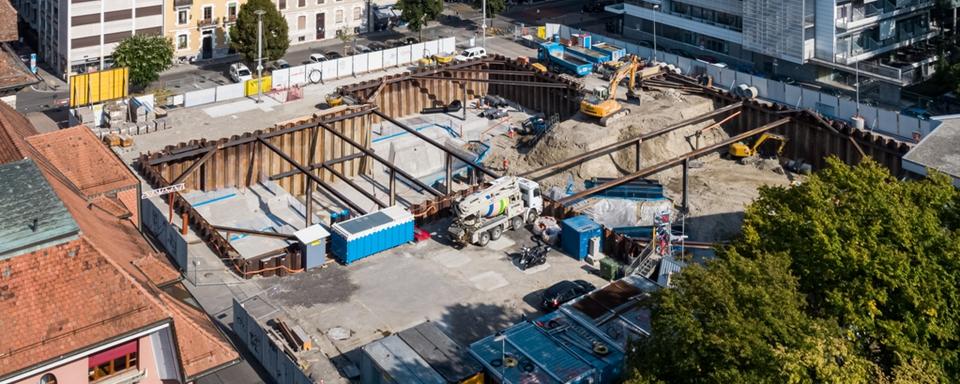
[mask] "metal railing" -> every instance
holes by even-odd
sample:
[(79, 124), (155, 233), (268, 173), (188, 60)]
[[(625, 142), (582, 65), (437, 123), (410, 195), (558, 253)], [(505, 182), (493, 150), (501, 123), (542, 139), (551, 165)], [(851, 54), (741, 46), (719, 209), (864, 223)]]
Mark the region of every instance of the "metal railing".
[(197, 22), (198, 28), (203, 28), (214, 27), (218, 25), (219, 23), (220, 18), (213, 17), (215, 18), (207, 18), (199, 19)]

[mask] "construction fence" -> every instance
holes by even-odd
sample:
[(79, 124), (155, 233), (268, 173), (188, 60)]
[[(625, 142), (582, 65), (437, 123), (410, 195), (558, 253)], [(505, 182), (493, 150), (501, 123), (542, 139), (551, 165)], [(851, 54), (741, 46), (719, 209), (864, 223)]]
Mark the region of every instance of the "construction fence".
[[(845, 121), (856, 127), (851, 117), (857, 115), (857, 103), (849, 98), (836, 96), (751, 74), (745, 73), (661, 51), (656, 51), (656, 61), (674, 65), (687, 75), (707, 74), (713, 78), (714, 87), (730, 90), (743, 84), (757, 88), (759, 98), (788, 106), (792, 108), (809, 109), (831, 119)], [(910, 116), (902, 115), (898, 111), (862, 104), (859, 107), (859, 114), (864, 120), (864, 129), (910, 142), (917, 142), (935, 129), (941, 122), (934, 120), (921, 120)], [(654, 51), (650, 48), (599, 34), (591, 33), (594, 44), (603, 42), (625, 48), (627, 52), (645, 58), (653, 57)], [(552, 36), (558, 33), (561, 38), (569, 39), (572, 34), (580, 33), (580, 30), (559, 24), (546, 24), (546, 36)]]
[[(319, 83), (326, 81), (414, 63), (424, 57), (455, 52), (456, 46), (455, 37), (441, 39), (345, 57), (318, 63), (312, 63), (273, 71), (269, 76), (264, 76), (261, 86), (264, 93), (277, 91)], [(257, 80), (253, 79), (243, 83), (222, 85), (217, 87), (192, 91), (184, 93), (182, 99), (185, 108), (246, 97), (257, 93)], [(175, 101), (180, 99), (174, 96)]]

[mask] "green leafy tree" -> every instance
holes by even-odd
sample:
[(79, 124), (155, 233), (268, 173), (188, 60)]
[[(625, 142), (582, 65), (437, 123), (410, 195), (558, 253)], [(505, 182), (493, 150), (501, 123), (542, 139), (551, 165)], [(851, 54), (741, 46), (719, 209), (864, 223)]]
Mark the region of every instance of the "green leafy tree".
[(482, 9), (484, 1), (486, 2), (486, 7), (487, 19), (492, 18), (502, 12), (506, 9), (506, 0), (477, 0), (473, 0), (472, 4), (473, 8), (478, 10)]
[(356, 37), (351, 31), (350, 27), (344, 27), (336, 31), (336, 36), (342, 43), (343, 54), (346, 55), (348, 54), (347, 49), (350, 42), (354, 41)]
[(412, 31), (418, 32), (420, 40), (423, 41), (422, 30), (429, 21), (435, 20), (442, 13), (443, 7), (443, 0), (399, 0), (394, 6), (402, 11), (400, 18), (407, 23), (407, 27)]
[(230, 41), (231, 47), (242, 55), (246, 62), (255, 62), (258, 58), (257, 44), (258, 38), (258, 17), (255, 12), (260, 9), (266, 12), (262, 15), (263, 26), (262, 47), (264, 60), (276, 60), (282, 58), (289, 47), (288, 26), (285, 20), (271, 0), (248, 0), (245, 4), (241, 5), (237, 18), (236, 24), (230, 29)]
[(159, 78), (160, 73), (171, 66), (174, 52), (172, 40), (161, 36), (145, 35), (133, 35), (121, 41), (114, 50), (113, 57), (116, 66), (129, 68), (129, 78), (132, 85), (141, 89)]
[(828, 166), (800, 186), (792, 188), (764, 188), (746, 213), (742, 239), (734, 244), (735, 252), (756, 257), (779, 253), (789, 255), (791, 273), (798, 278), (798, 288), (806, 299), (808, 313), (819, 318), (835, 320), (853, 339), (860, 355), (877, 362), (888, 373), (914, 359), (932, 360), (954, 382), (960, 381), (959, 349), (960, 341), (960, 243), (955, 222), (958, 193), (946, 176), (936, 174), (923, 181), (899, 182), (875, 162), (868, 160), (856, 167), (850, 167), (831, 157)]

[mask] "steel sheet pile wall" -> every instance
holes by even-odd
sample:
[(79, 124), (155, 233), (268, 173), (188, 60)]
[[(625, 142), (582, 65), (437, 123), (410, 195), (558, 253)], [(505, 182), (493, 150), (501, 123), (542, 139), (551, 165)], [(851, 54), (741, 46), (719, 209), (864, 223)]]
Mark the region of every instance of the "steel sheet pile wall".
[[(211, 141), (193, 141), (168, 147), (160, 152), (141, 155), (136, 165), (146, 181), (154, 187), (165, 187), (212, 150), (212, 155), (183, 180), (188, 190), (197, 189), (206, 191), (229, 187), (244, 188), (277, 174), (294, 170), (293, 166), (257, 141), (256, 136), (270, 136), (267, 141), (275, 145), (301, 164), (307, 164), (309, 159), (311, 135), (318, 122), (327, 121), (335, 129), (361, 143), (370, 143), (369, 128), (370, 117), (366, 110), (354, 111), (347, 107), (331, 112), (315, 115), (308, 119), (288, 122), (266, 129)], [(232, 266), (237, 273), (246, 278), (259, 274), (268, 276), (285, 274), (302, 268), (301, 256), (294, 251), (279, 248), (275, 253), (256, 258), (242, 259), (238, 251), (177, 191), (173, 196), (174, 210), (188, 219), (190, 225), (204, 242), (222, 259)], [(315, 156), (315, 162), (331, 160), (359, 153), (355, 148), (321, 129)], [(277, 181), (281, 186), (296, 196), (305, 191), (305, 177), (296, 172)], [(364, 171), (367, 163), (359, 157), (332, 166), (345, 175), (354, 176)], [(326, 180), (333, 180), (333, 175), (323, 170), (317, 170), (317, 175)]]
[[(499, 55), (462, 63), (447, 64), (436, 68), (404, 73), (342, 87), (341, 92), (361, 101), (373, 96), (370, 100), (382, 112), (393, 118), (401, 118), (419, 113), (423, 108), (465, 99), (462, 81), (431, 79), (422, 77), (448, 77), (460, 79), (471, 79), (479, 81), (465, 81), (467, 100), (488, 94), (495, 94), (513, 101), (526, 108), (549, 115), (559, 114), (561, 118), (567, 118), (577, 113), (581, 86), (551, 73), (539, 73), (529, 65)], [(539, 82), (566, 85), (566, 88), (548, 88), (517, 84), (488, 84), (483, 81)], [(374, 122), (380, 122), (376, 116)]]

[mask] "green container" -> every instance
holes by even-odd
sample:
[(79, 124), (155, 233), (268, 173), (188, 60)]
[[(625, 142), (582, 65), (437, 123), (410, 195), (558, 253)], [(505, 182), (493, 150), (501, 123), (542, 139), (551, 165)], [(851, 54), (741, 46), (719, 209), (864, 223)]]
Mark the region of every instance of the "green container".
[(610, 257), (606, 257), (600, 260), (600, 275), (601, 277), (611, 281), (622, 277), (622, 267), (620, 263)]

